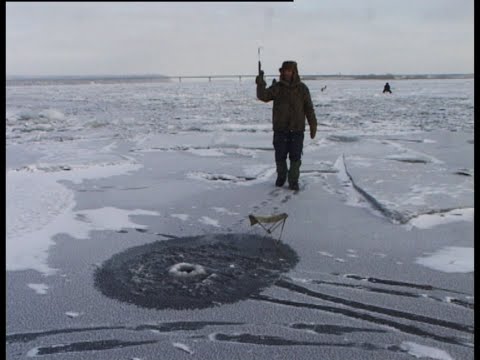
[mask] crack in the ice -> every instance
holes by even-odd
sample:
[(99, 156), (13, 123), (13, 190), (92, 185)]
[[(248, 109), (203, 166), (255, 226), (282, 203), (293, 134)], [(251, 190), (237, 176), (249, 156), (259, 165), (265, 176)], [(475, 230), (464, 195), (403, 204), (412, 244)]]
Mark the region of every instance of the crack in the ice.
[(374, 209), (378, 211), (393, 223), (396, 224), (405, 224), (414, 219), (419, 217), (423, 215), (430, 215), (441, 214), (456, 210), (466, 209), (471, 208), (471, 206), (459, 207), (455, 207), (435, 209), (418, 212), (413, 214), (409, 213), (403, 213), (394, 209), (390, 209), (383, 204), (379, 201), (372, 195), (364, 189), (358, 185), (357, 185), (352, 176), (348, 171), (346, 163), (344, 154), (342, 154), (342, 161), (345, 172), (353, 188), (360, 194), (372, 205)]
[(58, 329), (50, 330), (46, 331), (32, 332), (21, 333), (7, 334), (5, 337), (6, 343), (29, 342), (34, 340), (38, 338), (53, 335), (64, 334), (91, 331), (106, 330), (125, 329), (125, 326), (97, 326), (99, 327), (80, 328)]
[(238, 334), (231, 334), (215, 333), (210, 336), (211, 339), (215, 341), (220, 341), (247, 344), (273, 346), (315, 346), (344, 347), (359, 348), (363, 350), (371, 350), (375, 351), (382, 350), (389, 350), (388, 348), (365, 342), (358, 343), (356, 342), (325, 342), (307, 341), (291, 340), (276, 336), (246, 334), (248, 333)]
[(214, 341), (221, 341), (233, 343), (274, 346), (311, 346), (334, 347), (343, 347), (356, 348), (361, 350), (374, 351), (380, 351), (384, 350), (399, 353), (405, 353), (409, 352), (396, 345), (387, 345), (381, 346), (366, 342), (320, 342), (306, 341), (290, 340), (275, 336), (244, 334), (234, 334), (234, 335), (218, 333), (210, 334), (210, 339)]
[[(468, 293), (456, 291), (454, 290), (436, 287), (426, 284), (419, 284), (408, 282), (398, 281), (387, 279), (383, 279), (352, 274), (345, 274), (344, 277), (361, 281), (367, 281), (372, 283), (376, 283), (394, 286), (399, 286), (431, 291), (438, 290), (459, 294), (465, 295), (469, 295)], [(334, 275), (340, 275), (335, 273)]]
[[(379, 288), (361, 285), (335, 282), (329, 281), (309, 279), (297, 279), (284, 276), (285, 278), (291, 281), (302, 283), (308, 283), (322, 285), (341, 287), (362, 290), (368, 292), (379, 293), (396, 296), (401, 296), (413, 298), (429, 299), (435, 301), (443, 303), (451, 303), (469, 309), (474, 309), (474, 304), (469, 302), (454, 298), (452, 298), (448, 301), (438, 297), (424, 294), (405, 291), (392, 290), (384, 288)], [(383, 280), (378, 281), (374, 278), (366, 278), (354, 275), (347, 275), (344, 277), (364, 281), (369, 281), (373, 283), (382, 283), (390, 285), (413, 287), (420, 288), (426, 290), (440, 290), (460, 293), (445, 289), (438, 289), (428, 285), (419, 286), (421, 285), (411, 284), (415, 286), (411, 286), (405, 285), (406, 283)]]
[[(306, 282), (310, 283), (322, 285), (322, 284), (340, 287), (352, 288), (355, 289), (364, 290), (370, 292), (381, 293), (391, 295), (408, 297), (417, 298), (421, 297), (423, 295), (410, 292), (404, 291), (391, 290), (383, 288), (378, 288), (359, 285), (342, 283), (326, 281), (318, 280), (309, 280)], [(295, 280), (296, 279), (290, 279)]]
[(467, 341), (453, 337), (448, 337), (434, 334), (412, 325), (404, 324), (365, 313), (358, 312), (348, 309), (331, 306), (308, 303), (279, 299), (263, 295), (255, 295), (250, 297), (255, 300), (271, 303), (300, 308), (313, 309), (342, 315), (356, 319), (371, 322), (380, 325), (394, 328), (405, 333), (428, 338), (441, 342), (453, 344), (466, 347), (473, 347), (473, 344)]
[(199, 330), (204, 328), (208, 326), (217, 326), (240, 325), (244, 325), (244, 323), (234, 322), (222, 322), (208, 321), (196, 322), (181, 321), (177, 322), (164, 323), (157, 325), (139, 325), (133, 329), (138, 331), (149, 330), (155, 330), (161, 332), (186, 331), (190, 331)]
[(274, 149), (271, 147), (254, 147), (229, 145), (219, 146), (197, 146), (179, 145), (174, 146), (155, 146), (147, 148), (133, 148), (128, 151), (133, 152), (139, 152), (152, 150), (157, 151), (179, 151), (202, 150), (221, 150), (225, 149), (230, 150), (246, 150), (267, 151), (271, 151)]
[(146, 324), (134, 326), (103, 326), (79, 328), (58, 329), (52, 330), (33, 332), (6, 334), (6, 343), (30, 342), (40, 337), (73, 333), (106, 330), (131, 330), (135, 331), (154, 330), (161, 332), (190, 331), (199, 330), (209, 326), (245, 325), (244, 323), (234, 322), (208, 321), (192, 321), (190, 322), (182, 321), (176, 322), (167, 322), (155, 324)]
[(376, 333), (385, 333), (388, 331), (379, 329), (365, 328), (352, 327), (346, 326), (342, 326), (326, 324), (320, 324), (298, 323), (290, 324), (290, 328), (301, 330), (307, 330), (312, 331), (319, 334), (338, 335), (343, 335), (347, 333), (358, 332), (365, 333), (369, 332)]
[(424, 323), (426, 324), (439, 326), (468, 333), (473, 333), (473, 327), (452, 322), (429, 317), (422, 315), (409, 313), (407, 312), (370, 305), (355, 301), (349, 300), (339, 297), (320, 293), (284, 280), (279, 280), (274, 284), (281, 288), (313, 297), (326, 301), (333, 302), (337, 304), (341, 304), (355, 308), (365, 310), (403, 319), (406, 319)]
[(388, 209), (373, 196), (356, 184), (351, 175), (348, 171), (345, 160), (344, 154), (342, 154), (342, 161), (345, 173), (347, 176), (354, 189), (362, 195), (371, 205), (388, 219), (394, 223), (398, 223), (402, 224), (407, 222), (409, 220), (402, 213), (395, 210)]
[(28, 356), (32, 357), (37, 356), (57, 354), (63, 353), (107, 350), (149, 344), (157, 343), (159, 340), (133, 341), (125, 341), (119, 340), (113, 339), (115, 340), (108, 340), (88, 341), (76, 342), (68, 344), (60, 344), (43, 347), (38, 347), (30, 350)]

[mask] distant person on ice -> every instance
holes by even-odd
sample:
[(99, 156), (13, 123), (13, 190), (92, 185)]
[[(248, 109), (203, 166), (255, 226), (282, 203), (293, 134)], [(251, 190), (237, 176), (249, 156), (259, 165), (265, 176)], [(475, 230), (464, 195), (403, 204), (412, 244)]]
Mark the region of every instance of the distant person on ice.
[(389, 92), (387, 93), (392, 93), (390, 87), (389, 83), (387, 82), (384, 87), (383, 92), (384, 93)]
[[(275, 152), (275, 157), (277, 176), (275, 185), (279, 187), (283, 186), (288, 177), (289, 188), (293, 190), (299, 190), (298, 182), (299, 178), (304, 137), (305, 125), (305, 117), (309, 124), (311, 140), (315, 138), (317, 127), (317, 122), (309, 90), (307, 86), (300, 80), (296, 61), (284, 61), (280, 70), (280, 80), (272, 83), (270, 87), (266, 89), (266, 83), (263, 77), (263, 70), (256, 78), (257, 90), (257, 98), (262, 101), (267, 102), (273, 100), (273, 113), (272, 117), (273, 129), (273, 144)], [(290, 168), (287, 167), (287, 156), (289, 156), (290, 162)]]

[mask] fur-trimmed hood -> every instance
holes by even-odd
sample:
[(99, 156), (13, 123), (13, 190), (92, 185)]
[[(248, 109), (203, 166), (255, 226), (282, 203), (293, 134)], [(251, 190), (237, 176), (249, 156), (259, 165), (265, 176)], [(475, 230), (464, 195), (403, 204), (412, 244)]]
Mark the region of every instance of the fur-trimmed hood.
[(280, 77), (280, 81), (287, 85), (295, 85), (299, 83), (300, 81), (300, 77), (298, 71), (297, 63), (294, 61), (290, 60), (288, 61), (284, 61), (279, 69), (280, 73), (285, 69), (291, 69), (293, 73), (292, 80), (290, 83), (282, 79), (281, 74)]

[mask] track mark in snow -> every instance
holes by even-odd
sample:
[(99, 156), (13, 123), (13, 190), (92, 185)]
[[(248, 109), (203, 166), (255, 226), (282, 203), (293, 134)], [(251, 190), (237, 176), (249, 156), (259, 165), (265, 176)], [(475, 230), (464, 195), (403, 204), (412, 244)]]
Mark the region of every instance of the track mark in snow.
[(176, 348), (185, 352), (191, 355), (192, 354), (194, 353), (188, 346), (182, 343), (176, 342), (175, 342), (171, 344)]
[(281, 288), (326, 301), (368, 311), (382, 314), (397, 318), (404, 319), (427, 324), (439, 326), (468, 333), (473, 333), (473, 326), (465, 325), (439, 319), (429, 317), (422, 315), (382, 307), (374, 305), (371, 305), (326, 294), (320, 293), (284, 280), (279, 280), (274, 284)]
[(142, 341), (133, 341), (111, 340), (99, 340), (97, 341), (87, 341), (64, 344), (59, 344), (42, 347), (37, 347), (30, 350), (27, 354), (28, 357), (35, 357), (45, 355), (49, 355), (65, 353), (79, 352), (118, 349), (128, 347), (156, 343), (156, 340)]
[(432, 339), (444, 343), (448, 343), (473, 348), (473, 344), (470, 340), (454, 337), (442, 336), (422, 329), (416, 326), (398, 322), (384, 318), (371, 315), (367, 313), (357, 312), (343, 307), (339, 307), (323, 305), (280, 299), (262, 295), (256, 295), (251, 297), (253, 299), (264, 302), (300, 308), (307, 309), (312, 309), (336, 314), (340, 314), (348, 317), (373, 323), (378, 325), (390, 327), (405, 333)]

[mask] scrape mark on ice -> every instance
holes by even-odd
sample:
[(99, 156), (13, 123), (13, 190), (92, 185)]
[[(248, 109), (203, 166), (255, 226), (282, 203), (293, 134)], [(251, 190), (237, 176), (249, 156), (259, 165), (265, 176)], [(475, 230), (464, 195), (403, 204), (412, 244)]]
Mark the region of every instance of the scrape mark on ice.
[(81, 313), (70, 311), (64, 313), (66, 314), (66, 315), (71, 318), (75, 318), (81, 315), (79, 314)]
[(227, 209), (226, 209), (222, 207), (212, 207), (212, 209), (221, 214), (234, 215), (238, 215), (240, 214), (236, 212), (232, 212)]
[(174, 347), (179, 349), (189, 354), (193, 354), (194, 352), (186, 345), (182, 343), (176, 342), (172, 343), (172, 344)]
[(394, 154), (396, 155), (392, 155), (386, 156), (386, 159), (400, 161), (410, 163), (421, 163), (425, 164), (431, 161), (428, 159), (413, 155), (404, 155)]
[(456, 272), (463, 273), (474, 272), (474, 248), (466, 247), (445, 247), (430, 255), (431, 256), (417, 258), (416, 263), (430, 268), (436, 270), (451, 273)]
[(468, 221), (473, 222), (474, 218), (474, 208), (466, 208), (464, 209), (457, 209), (442, 213), (432, 214), (427, 214), (421, 215), (409, 221), (405, 226), (409, 227), (413, 226), (417, 228), (424, 229), (431, 228), (435, 226), (459, 221)]
[(245, 157), (254, 158), (256, 157), (256, 153), (258, 153), (254, 150), (245, 149), (239, 148), (222, 148), (222, 152), (227, 155), (237, 155)]
[(329, 257), (333, 257), (333, 255), (327, 252), (322, 251), (318, 251), (318, 253), (324, 256)]
[(248, 176), (257, 177), (261, 174), (272, 168), (271, 165), (263, 164), (255, 164), (257, 165), (253, 165), (245, 166), (243, 167), (244, 173)]
[(197, 180), (205, 180), (219, 182), (230, 182), (235, 183), (245, 181), (250, 181), (255, 179), (253, 178), (241, 177), (233, 176), (235, 175), (223, 174), (212, 174), (200, 172), (192, 172), (187, 174), (187, 177)]
[(326, 139), (334, 142), (355, 142), (360, 140), (360, 138), (358, 136), (354, 135), (345, 135), (337, 134), (333, 134), (329, 136), (328, 135)]
[(217, 149), (188, 149), (187, 151), (193, 154), (201, 156), (213, 157), (220, 156), (225, 156), (222, 152)]
[(349, 155), (348, 157), (351, 162), (355, 164), (355, 166), (362, 167), (372, 167), (373, 165), (372, 160), (368, 158), (366, 158), (362, 156), (353, 155)]
[(204, 224), (209, 225), (216, 227), (220, 227), (218, 220), (213, 219), (206, 216), (202, 216), (198, 221)]
[(401, 152), (398, 154), (387, 156), (387, 158), (395, 160), (408, 159), (418, 159), (424, 162), (431, 162), (435, 164), (444, 164), (444, 162), (434, 157), (424, 153), (412, 150), (392, 141), (385, 140), (385, 143), (392, 146)]
[(189, 216), (188, 214), (172, 214), (169, 216), (176, 218), (180, 219), (180, 220), (184, 221), (188, 220)]
[(30, 283), (32, 284), (28, 284), (27, 286), (32, 289), (38, 294), (43, 295), (47, 293), (48, 286), (47, 285), (42, 283), (43, 284), (36, 284)]
[(38, 349), (40, 348), (36, 347), (32, 349), (27, 352), (27, 357), (36, 357), (38, 354)]
[(238, 185), (242, 185), (247, 186), (267, 181), (277, 170), (274, 168), (269, 168), (258, 175), (252, 176), (239, 176), (227, 174), (216, 174), (200, 172), (191, 172), (187, 173), (187, 177), (191, 179), (198, 180), (223, 183), (234, 183)]
[(418, 358), (425, 358), (441, 360), (454, 360), (448, 353), (440, 349), (418, 344), (413, 342), (402, 342), (400, 346), (401, 349)]

